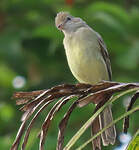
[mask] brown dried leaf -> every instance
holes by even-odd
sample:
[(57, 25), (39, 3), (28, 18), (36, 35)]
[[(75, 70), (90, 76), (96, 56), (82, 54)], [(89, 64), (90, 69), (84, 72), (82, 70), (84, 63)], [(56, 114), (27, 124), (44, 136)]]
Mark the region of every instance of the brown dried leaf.
[[(91, 126), (91, 136), (95, 135), (96, 134), (100, 131), (99, 117), (99, 115), (93, 122)], [(101, 135), (99, 136), (92, 141), (92, 146), (93, 150), (101, 150)]]
[(16, 105), (22, 105), (27, 103), (33, 99), (31, 98), (29, 99), (25, 98), (27, 99), (22, 98), (24, 99), (19, 99), (16, 101)]
[[(45, 91), (38, 96), (32, 101), (26, 104), (22, 107), (21, 106), (20, 110), (25, 111), (26, 111), (31, 108), (38, 104), (39, 102), (45, 99), (47, 99), (46, 92), (47, 94), (47, 90)], [(49, 96), (48, 99), (49, 101)]]
[[(43, 95), (42, 98), (40, 95), (39, 99), (40, 98), (37, 104), (36, 102), (36, 105), (33, 105), (32, 107), (31, 103), (29, 107), (23, 115), (21, 120), (23, 121), (25, 119), (30, 117), (38, 107), (44, 103), (51, 101), (52, 101), (56, 100), (50, 96), (52, 95), (49, 96), (48, 95), (45, 99)], [(26, 112), (29, 112), (27, 111), (31, 112), (27, 115), (26, 116)]]
[[(69, 109), (60, 123), (59, 128), (58, 140), (57, 145), (57, 150), (62, 150), (62, 148), (64, 140), (64, 134), (67, 124), (69, 118), (72, 112), (76, 106), (77, 104), (81, 107), (86, 105), (91, 102), (97, 104), (95, 111), (105, 104), (105, 102), (109, 100), (109, 99), (114, 93), (118, 92), (137, 87), (139, 87), (139, 83), (122, 83), (114, 82), (104, 81), (95, 85), (85, 84), (74, 84), (76, 85), (67, 84), (59, 85), (47, 90), (42, 90), (30, 92), (18, 92), (13, 95), (13, 98), (17, 99), (17, 105), (25, 104), (24, 105), (21, 109), (21, 110), (26, 111), (25, 112), (22, 117), (22, 121), (23, 121), (18, 132), (15, 140), (12, 146), (11, 150), (17, 150), (17, 149), (25, 128), (25, 123), (34, 112), (37, 109), (42, 105), (42, 106), (35, 115), (31, 121), (26, 131), (26, 132), (22, 146), (22, 150), (24, 150), (33, 124), (38, 116), (45, 107), (50, 103), (59, 98), (64, 97), (62, 100), (57, 102), (52, 108), (48, 114), (42, 126), (42, 129), (40, 139), (40, 150), (43, 150), (43, 146), (45, 138), (47, 134), (48, 129), (53, 118), (63, 105), (67, 103), (70, 98), (68, 97), (77, 95), (79, 97), (77, 101), (75, 101), (71, 107)], [(125, 130), (127, 130), (129, 122), (129, 118), (125, 118), (126, 125)], [(128, 107), (129, 111), (135, 100), (132, 98), (130, 106)], [(99, 139), (96, 143), (96, 145), (100, 146), (99, 143)], [(94, 129), (93, 132), (94, 134)]]
[(39, 149), (41, 150), (45, 149), (43, 147), (45, 142), (45, 138), (47, 134), (47, 132), (49, 128), (51, 122), (53, 118), (57, 111), (58, 112), (61, 108), (61, 107), (69, 101), (71, 97), (74, 97), (72, 96), (68, 96), (70, 97), (65, 97), (58, 101), (52, 108), (48, 114), (42, 126), (42, 129), (40, 135), (40, 144)]
[(75, 101), (70, 107), (69, 109), (64, 116), (64, 117), (61, 121), (59, 125), (59, 130), (57, 142), (57, 146), (56, 150), (62, 150), (63, 149), (64, 137), (65, 130), (70, 116), (73, 111), (77, 105), (77, 101)]
[[(13, 97), (14, 99), (18, 99), (17, 101), (17, 105), (19, 105), (27, 103), (29, 104), (27, 104), (20, 109), (25, 111), (31, 107), (29, 106), (36, 105), (36, 103), (39, 103), (37, 102), (42, 100), (40, 99), (46, 98), (49, 94), (49, 96), (52, 95), (51, 97), (52, 99), (54, 98), (58, 98), (63, 96), (67, 96), (71, 94), (78, 94), (79, 92), (79, 95), (81, 91), (83, 91), (88, 88), (92, 86), (88, 84), (80, 84), (72, 85), (68, 84), (64, 84), (62, 85), (56, 86), (52, 88), (47, 90), (43, 90), (28, 92), (18, 92), (14, 93)], [(33, 99), (35, 99), (32, 102), (28, 103), (28, 102)]]
[[(93, 93), (86, 97), (80, 100), (78, 104), (79, 107), (82, 107), (86, 105), (91, 102), (92, 102), (96, 104), (97, 104), (104, 100), (104, 98), (102, 98), (106, 95), (110, 95), (111, 97), (114, 93), (119, 92), (125, 90), (131, 89), (132, 88), (139, 87), (139, 84), (130, 83), (128, 84), (120, 83), (117, 85), (115, 85), (105, 89), (101, 90), (100, 90), (97, 92)], [(104, 85), (105, 87), (105, 82)]]
[(31, 98), (39, 95), (45, 91), (46, 90), (36, 90), (38, 91), (24, 92), (15, 92), (12, 97), (12, 98), (16, 99), (25, 98)]
[[(133, 96), (131, 99), (131, 100), (127, 108), (127, 111), (130, 111), (136, 101), (139, 97), (139, 91), (137, 91)], [(129, 116), (125, 117), (123, 125), (123, 132), (126, 133), (127, 133), (129, 126)]]
[(32, 119), (29, 124), (26, 130), (23, 142), (22, 146), (22, 150), (24, 150), (26, 146), (29, 136), (31, 129), (35, 121), (39, 115), (44, 109), (45, 108), (52, 102), (54, 101), (49, 101), (43, 105), (38, 111)]
[(12, 145), (11, 149), (9, 150), (17, 150), (22, 136), (25, 128), (26, 123), (26, 119), (24, 122), (23, 121), (19, 129), (14, 142)]
[(20, 127), (14, 142), (11, 148), (11, 150), (17, 150), (18, 148), (18, 146), (19, 144), (24, 131), (26, 122), (28, 119), (32, 114), (35, 110), (40, 104), (38, 104), (33, 110), (31, 109), (25, 112), (23, 115), (21, 121), (22, 119), (22, 123)]
[[(49, 100), (57, 99), (64, 96), (68, 96), (72, 94), (72, 93), (69, 89), (69, 91), (62, 89), (64, 90), (56, 91), (56, 89), (52, 89), (51, 91), (49, 90), (45, 91), (37, 97), (36, 96), (35, 100), (31, 101), (33, 102), (28, 103), (21, 108), (22, 111), (28, 111), (26, 110), (31, 109), (29, 108), (34, 106), (45, 98), (47, 97), (48, 101)], [(48, 95), (49, 91), (51, 93), (53, 90), (54, 92), (54, 93), (50, 95)]]
[(103, 90), (107, 88), (109, 88), (113, 86), (119, 85), (121, 83), (115, 82), (106, 81), (102, 81), (97, 84), (93, 85), (92, 85), (89, 92), (93, 93), (98, 91)]

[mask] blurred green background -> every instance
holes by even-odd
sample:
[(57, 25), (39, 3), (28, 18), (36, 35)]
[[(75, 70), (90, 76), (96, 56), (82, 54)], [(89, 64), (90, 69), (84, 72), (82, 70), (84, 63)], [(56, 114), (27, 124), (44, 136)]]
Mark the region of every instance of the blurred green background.
[[(29, 91), (49, 88), (55, 85), (66, 83), (77, 83), (77, 82), (72, 75), (68, 67), (62, 42), (64, 37), (62, 33), (56, 29), (54, 21), (57, 12), (62, 11), (69, 11), (72, 15), (81, 17), (95, 30), (101, 34), (108, 48), (111, 60), (113, 73), (113, 80), (121, 82), (139, 82), (139, 0), (105, 0), (101, 1), (97, 0), (9, 0), (1, 0), (0, 3), (0, 150), (8, 150), (13, 142), (21, 122), (19, 121), (22, 114), (19, 110), (19, 106), (15, 106), (15, 101), (10, 98), (15, 91)], [(92, 104), (83, 108), (77, 108), (71, 116), (66, 133), (65, 139), (66, 143), (82, 125), (92, 114), (93, 109)], [(46, 141), (45, 148), (49, 150), (54, 150), (56, 145), (56, 141), (58, 129), (58, 123), (71, 103), (68, 103), (58, 114), (52, 124)], [(28, 150), (37, 150), (38, 148), (39, 141), (36, 136), (45, 117), (48, 111), (52, 107), (48, 107), (41, 115), (38, 119), (32, 130), (28, 145)], [(126, 96), (118, 101), (113, 106), (114, 117), (118, 117), (122, 113), (123, 113), (130, 97)], [(129, 132), (132, 136), (138, 127), (139, 118), (136, 112), (131, 119), (131, 126)], [(118, 138), (122, 130), (122, 121), (117, 124), (117, 131), (118, 133), (116, 145), (103, 149), (108, 150), (113, 149), (118, 146), (119, 149), (122, 143)], [(77, 146), (89, 138), (90, 134), (90, 129), (84, 134), (76, 145)], [(89, 144), (86, 149), (91, 149)]]

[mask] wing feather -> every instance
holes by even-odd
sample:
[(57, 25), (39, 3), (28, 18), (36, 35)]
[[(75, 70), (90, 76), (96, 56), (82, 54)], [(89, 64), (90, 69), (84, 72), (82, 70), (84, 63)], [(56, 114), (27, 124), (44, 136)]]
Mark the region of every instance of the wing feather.
[(106, 45), (105, 44), (102, 38), (100, 36), (98, 39), (98, 42), (100, 46), (100, 50), (104, 60), (106, 64), (109, 76), (109, 79), (112, 80), (112, 73), (110, 60), (109, 55), (107, 51)]

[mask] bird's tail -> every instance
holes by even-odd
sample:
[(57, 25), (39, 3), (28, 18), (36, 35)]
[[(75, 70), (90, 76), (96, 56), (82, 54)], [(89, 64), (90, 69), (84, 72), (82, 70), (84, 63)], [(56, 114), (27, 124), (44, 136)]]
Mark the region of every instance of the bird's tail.
[[(102, 139), (103, 145), (106, 146), (110, 144), (112, 144), (112, 146), (115, 142), (116, 136), (116, 132), (115, 125), (112, 126), (104, 131), (101, 135)], [(113, 120), (111, 108), (111, 105), (109, 105), (109, 106), (105, 108), (101, 114), (99, 115), (100, 129), (102, 129), (111, 123)]]

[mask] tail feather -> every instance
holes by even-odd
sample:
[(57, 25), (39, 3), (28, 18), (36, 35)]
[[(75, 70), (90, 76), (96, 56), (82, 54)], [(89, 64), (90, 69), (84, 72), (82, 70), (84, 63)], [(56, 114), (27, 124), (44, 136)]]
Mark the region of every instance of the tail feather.
[[(116, 135), (115, 125), (112, 126), (104, 131), (101, 135), (102, 139), (103, 145), (106, 146), (110, 144), (114, 145), (113, 144), (115, 143)], [(99, 116), (100, 125), (100, 129), (102, 129), (111, 123), (113, 120), (111, 108), (111, 105), (108, 106), (108, 107), (103, 110), (103, 111)]]

